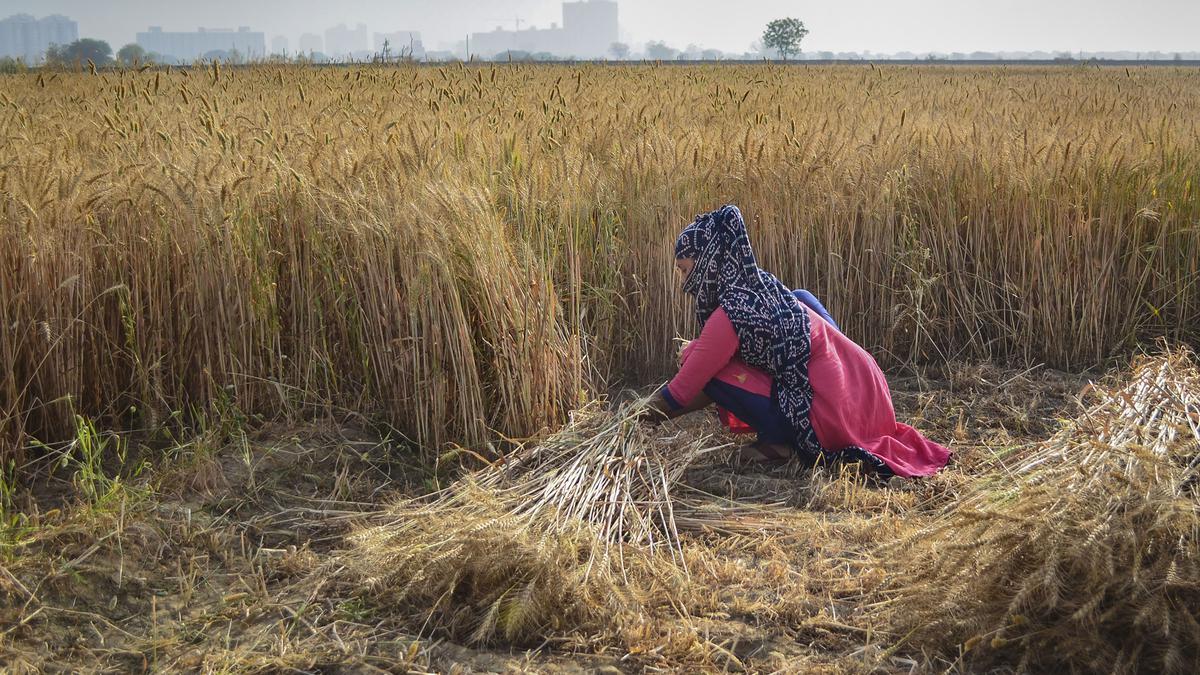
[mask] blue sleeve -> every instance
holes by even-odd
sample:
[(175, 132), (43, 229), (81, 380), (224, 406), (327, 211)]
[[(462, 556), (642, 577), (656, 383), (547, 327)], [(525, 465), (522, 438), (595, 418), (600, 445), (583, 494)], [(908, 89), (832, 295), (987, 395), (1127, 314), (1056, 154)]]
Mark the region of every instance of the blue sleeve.
[(798, 289), (793, 291), (793, 295), (805, 305), (818, 314), (836, 329), (840, 332), (840, 328), (826, 309), (816, 297), (805, 289)]
[(678, 410), (683, 407), (671, 394), (668, 387), (665, 384), (659, 391), (659, 392), (672, 410)]

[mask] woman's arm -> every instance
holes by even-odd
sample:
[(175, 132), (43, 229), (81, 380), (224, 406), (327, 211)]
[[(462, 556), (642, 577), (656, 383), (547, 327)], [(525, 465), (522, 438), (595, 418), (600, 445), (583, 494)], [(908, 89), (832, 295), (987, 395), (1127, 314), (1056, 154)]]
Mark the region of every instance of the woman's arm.
[(664, 414), (671, 412), (671, 417), (704, 407), (709, 402), (701, 400), (697, 408), (697, 399), (703, 396), (703, 389), (713, 377), (727, 365), (737, 352), (738, 338), (731, 322), (723, 309), (717, 309), (709, 318), (697, 339), (688, 345), (686, 358), (675, 377), (658, 392), (656, 403)]

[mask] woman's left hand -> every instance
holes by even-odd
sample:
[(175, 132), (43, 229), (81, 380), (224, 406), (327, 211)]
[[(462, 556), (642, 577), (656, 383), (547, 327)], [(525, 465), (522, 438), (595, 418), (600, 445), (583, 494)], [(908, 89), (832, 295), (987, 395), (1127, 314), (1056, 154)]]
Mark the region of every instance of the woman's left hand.
[(661, 394), (656, 393), (652, 396), (643, 409), (638, 415), (637, 420), (641, 422), (656, 426), (669, 419), (669, 407)]

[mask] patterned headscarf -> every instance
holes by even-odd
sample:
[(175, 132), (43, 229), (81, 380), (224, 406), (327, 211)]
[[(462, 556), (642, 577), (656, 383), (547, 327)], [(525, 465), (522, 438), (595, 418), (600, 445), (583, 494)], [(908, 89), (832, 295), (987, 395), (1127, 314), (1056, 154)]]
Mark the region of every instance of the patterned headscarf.
[[(727, 205), (710, 213), (700, 215), (677, 237), (675, 259), (692, 258), (695, 264), (682, 289), (695, 297), (697, 320), (702, 328), (717, 307), (723, 308), (731, 321), (739, 339), (738, 355), (747, 363), (770, 374), (774, 381), (772, 398), (779, 411), (788, 419), (796, 433), (795, 447), (807, 461), (814, 462), (826, 453), (818, 441), (809, 419), (814, 393), (807, 373), (811, 352), (811, 321), (804, 307), (776, 277), (758, 266), (741, 213), (735, 205)], [(876, 466), (883, 463), (871, 456), (866, 459)], [(857, 458), (861, 449), (849, 448)]]
[[(724, 292), (735, 287), (743, 287), (747, 290), (766, 291), (779, 282), (758, 267), (741, 214), (736, 206), (728, 205), (710, 213), (699, 215), (678, 237), (675, 249), (676, 259), (691, 258), (695, 263), (683, 286), (683, 290), (696, 298), (697, 321), (703, 327), (710, 315), (721, 305)], [(791, 292), (779, 285), (786, 294)]]

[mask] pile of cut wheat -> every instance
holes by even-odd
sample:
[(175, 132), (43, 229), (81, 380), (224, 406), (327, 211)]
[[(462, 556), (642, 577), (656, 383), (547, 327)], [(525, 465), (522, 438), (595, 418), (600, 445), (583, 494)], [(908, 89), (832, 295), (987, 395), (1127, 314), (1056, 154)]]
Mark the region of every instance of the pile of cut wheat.
[[(569, 424), (539, 444), (527, 446), (427, 498), (397, 502), (352, 536), (353, 547), (346, 557), (348, 569), (388, 601), (419, 609), (442, 630), (455, 636), (483, 642), (497, 636), (518, 642), (552, 632), (610, 626), (643, 613), (643, 600), (686, 581), (687, 571), (679, 534), (681, 529), (737, 526), (737, 510), (691, 508), (674, 490), (683, 472), (700, 458), (726, 447), (708, 437), (680, 434), (667, 427), (652, 429), (638, 422), (641, 402), (610, 410), (596, 404), (573, 413)], [(686, 518), (675, 519), (678, 504), (687, 509)]]
[(884, 606), (897, 631), (921, 647), (964, 658), (971, 666), (1019, 663), (1018, 671), (1066, 668), (1116, 672), (1196, 672), (1200, 667), (1200, 628), (1195, 613), (1200, 604), (1200, 375), (1190, 353), (1179, 352), (1161, 357), (1139, 359), (1129, 377), (1111, 387), (1094, 387), (1091, 406), (998, 484), (982, 484), (962, 501), (950, 507), (937, 523), (888, 548), (888, 558), (901, 561), (895, 569), (897, 596)]

